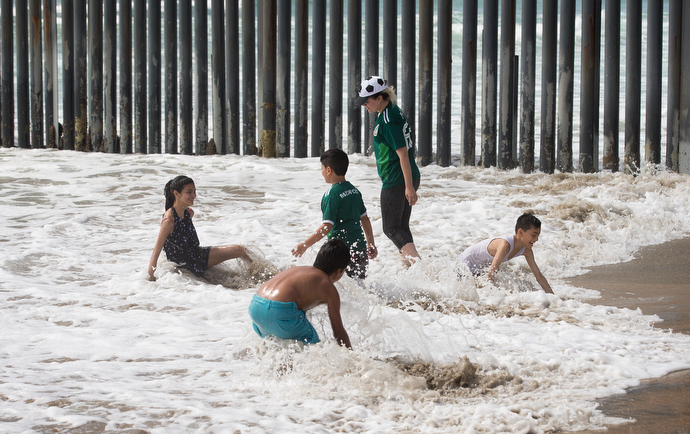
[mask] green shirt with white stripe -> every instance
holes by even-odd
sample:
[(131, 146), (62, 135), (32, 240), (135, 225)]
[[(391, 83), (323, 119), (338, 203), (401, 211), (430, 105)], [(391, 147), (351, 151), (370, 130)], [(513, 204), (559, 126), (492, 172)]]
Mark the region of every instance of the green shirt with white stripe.
[(322, 198), (321, 207), (323, 215), (323, 223), (329, 223), (333, 224), (331, 231), (327, 234), (329, 240), (333, 238), (337, 238), (345, 242), (352, 252), (359, 251), (366, 251), (366, 243), (361, 224), (361, 218), (367, 214), (367, 211), (362, 198), (361, 192), (348, 181), (345, 181), (332, 185)]
[(378, 172), (383, 184), (382, 189), (403, 185), (405, 182), (397, 150), (403, 147), (407, 148), (413, 179), (420, 179), (420, 173), (415, 161), (415, 150), (411, 136), (411, 130), (405, 116), (400, 108), (390, 100), (386, 107), (377, 117), (373, 132), (374, 146)]

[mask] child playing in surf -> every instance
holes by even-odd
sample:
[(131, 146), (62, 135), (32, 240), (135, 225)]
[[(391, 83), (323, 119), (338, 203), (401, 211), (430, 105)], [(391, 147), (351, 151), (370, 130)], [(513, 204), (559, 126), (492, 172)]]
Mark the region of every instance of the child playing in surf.
[(165, 211), (158, 236), (153, 250), (148, 269), (150, 280), (156, 280), (154, 275), (160, 253), (164, 249), (168, 259), (176, 263), (181, 267), (189, 270), (197, 276), (202, 277), (208, 268), (233, 258), (240, 258), (251, 261), (244, 247), (239, 245), (232, 245), (209, 247), (200, 247), (198, 237), (192, 219), (194, 212), (191, 208), (196, 197), (196, 191), (194, 181), (189, 177), (181, 175), (167, 182), (164, 191), (166, 200)]
[(345, 242), (349, 248), (352, 262), (346, 271), (348, 276), (365, 279), (369, 259), (374, 259), (377, 255), (372, 228), (360, 191), (349, 182), (345, 178), (349, 163), (348, 155), (340, 149), (329, 149), (320, 156), (321, 166), (321, 173), (325, 181), (331, 185), (321, 200), (322, 223), (312, 235), (292, 249), (292, 254), (297, 257), (301, 257), (308, 248), (319, 241), (326, 235), (329, 239), (337, 238)]
[(554, 294), (547, 280), (541, 273), (534, 259), (533, 246), (538, 240), (541, 228), (541, 223), (539, 219), (530, 213), (525, 213), (517, 219), (514, 236), (495, 237), (490, 238), (468, 247), (460, 256), (460, 260), (465, 264), (474, 275), (479, 275), (486, 271), (488, 279), (493, 282), (495, 276), (498, 271), (500, 264), (519, 256), (524, 256), (537, 281), (545, 292)]
[(334, 285), (343, 275), (350, 262), (350, 253), (346, 244), (338, 239), (331, 239), (321, 247), (312, 266), (303, 266), (293, 267), (283, 271), (263, 284), (254, 296), (248, 308), (255, 332), (262, 337), (270, 335), (283, 339), (292, 339), (308, 344), (321, 342), (317, 332), (306, 317), (305, 312), (323, 303), (327, 305), (329, 317), (334, 335), (339, 344), (351, 349), (350, 339), (343, 325), (340, 313), (340, 299), (338, 291)]

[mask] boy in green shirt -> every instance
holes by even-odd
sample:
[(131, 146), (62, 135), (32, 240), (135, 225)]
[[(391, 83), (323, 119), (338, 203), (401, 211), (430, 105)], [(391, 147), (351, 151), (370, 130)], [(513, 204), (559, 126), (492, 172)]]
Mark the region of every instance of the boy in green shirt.
[(346, 270), (347, 276), (365, 279), (369, 259), (374, 259), (377, 255), (371, 223), (366, 211), (361, 194), (362, 193), (344, 178), (349, 165), (348, 155), (340, 149), (329, 149), (320, 157), (323, 179), (332, 185), (322, 198), (321, 207), (323, 215), (322, 223), (312, 235), (292, 249), (292, 254), (297, 257), (301, 257), (306, 250), (324, 237), (342, 239), (350, 249), (351, 263)]

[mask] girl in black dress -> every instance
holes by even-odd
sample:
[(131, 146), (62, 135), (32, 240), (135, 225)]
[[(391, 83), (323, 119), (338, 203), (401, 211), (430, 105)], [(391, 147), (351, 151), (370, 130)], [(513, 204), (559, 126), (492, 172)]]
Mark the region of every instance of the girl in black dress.
[(148, 269), (150, 280), (155, 280), (154, 274), (160, 253), (164, 249), (168, 259), (189, 270), (199, 277), (203, 276), (208, 268), (230, 259), (241, 258), (251, 261), (244, 247), (239, 245), (232, 245), (209, 247), (201, 247), (192, 219), (194, 212), (191, 208), (196, 197), (196, 191), (194, 181), (189, 177), (180, 175), (168, 182), (165, 187), (166, 209), (150, 261)]

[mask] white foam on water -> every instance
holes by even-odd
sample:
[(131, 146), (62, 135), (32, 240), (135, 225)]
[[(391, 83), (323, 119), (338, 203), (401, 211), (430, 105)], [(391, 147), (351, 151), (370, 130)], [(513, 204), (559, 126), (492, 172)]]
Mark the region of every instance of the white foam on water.
[[(369, 277), (362, 283), (345, 277), (339, 284), (343, 319), (355, 349), (351, 352), (335, 344), (324, 306), (308, 313), (323, 342), (306, 347), (296, 343), (259, 338), (253, 331), (246, 308), (257, 287), (256, 272), (234, 260), (221, 265), (200, 280), (161, 258), (155, 283), (147, 280), (146, 271), (164, 207), (163, 186), (172, 177), (185, 173), (196, 182), (195, 223), (202, 245), (243, 244), (254, 249), (267, 273), (314, 261), (316, 245), (298, 260), (289, 251), (320, 225), (320, 198), (326, 188), (317, 159), (266, 159), (234, 156), (110, 155), (44, 150), (0, 149), (0, 191), (3, 197), (0, 272), (0, 432), (15, 432), (139, 430), (155, 433), (188, 432), (467, 432), (547, 432), (595, 428), (620, 420), (604, 417), (595, 400), (675, 370), (690, 368), (690, 337), (654, 327), (659, 318), (633, 310), (592, 304), (600, 293), (567, 285), (564, 280), (594, 265), (627, 261), (641, 247), (690, 235), (690, 177), (646, 167), (638, 176), (615, 173), (544, 175), (468, 167), (423, 167), (419, 201), (412, 212), (412, 229), (423, 261), (407, 268), (381, 230), (378, 179), (373, 158), (352, 154), (347, 178), (362, 191), (381, 256), (370, 263)], [(458, 277), (456, 257), (469, 245), (491, 235), (512, 234), (516, 217), (530, 209), (542, 220), (541, 238), (535, 247), (535, 259), (557, 295), (542, 293), (522, 257), (503, 265), (495, 285), (481, 278)]]

